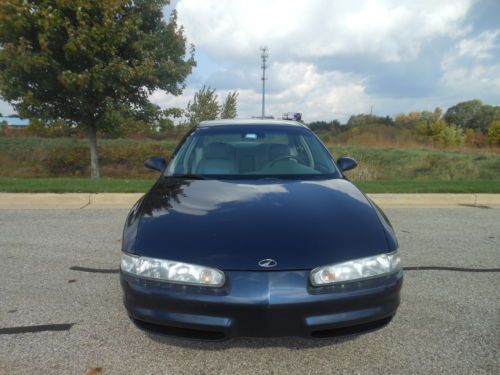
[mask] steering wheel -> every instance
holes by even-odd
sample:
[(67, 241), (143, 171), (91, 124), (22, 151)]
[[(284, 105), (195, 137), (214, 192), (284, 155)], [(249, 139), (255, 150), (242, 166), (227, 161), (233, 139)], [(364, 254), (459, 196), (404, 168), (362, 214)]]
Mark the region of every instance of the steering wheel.
[(291, 155), (287, 155), (279, 157), (272, 161), (268, 164), (268, 167), (270, 167), (274, 166), (277, 162), (285, 160), (293, 160), (298, 163), (298, 159), (295, 157)]

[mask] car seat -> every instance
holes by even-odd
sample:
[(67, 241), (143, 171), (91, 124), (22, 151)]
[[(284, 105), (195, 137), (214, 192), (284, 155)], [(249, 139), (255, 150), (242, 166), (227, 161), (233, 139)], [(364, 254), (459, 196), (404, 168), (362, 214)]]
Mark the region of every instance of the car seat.
[(231, 145), (220, 142), (208, 143), (203, 148), (203, 156), (198, 165), (196, 171), (199, 174), (218, 174), (222, 175), (229, 174), (235, 174), (237, 170), (234, 158), (234, 152)]

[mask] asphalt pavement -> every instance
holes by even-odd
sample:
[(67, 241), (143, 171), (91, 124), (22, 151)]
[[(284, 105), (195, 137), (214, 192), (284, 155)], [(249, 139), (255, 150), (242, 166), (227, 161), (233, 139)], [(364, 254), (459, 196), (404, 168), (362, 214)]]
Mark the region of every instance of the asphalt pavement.
[[(407, 374), (500, 374), (500, 272), (471, 272), (466, 269), (500, 268), (500, 208), (463, 207), (459, 208), (393, 208), (385, 210), (396, 229), (405, 267), (430, 266), (458, 267), (459, 271), (435, 270), (414, 270), (406, 272), (400, 309), (392, 323), (382, 330), (359, 336), (327, 340), (295, 338), (256, 339), (242, 338), (221, 342), (201, 342), (148, 334), (137, 329), (128, 319), (121, 302), (121, 291), (117, 274), (84, 272), (70, 268), (117, 269), (120, 257), (121, 230), (127, 210), (0, 210), (0, 374), (83, 374), (91, 368), (101, 368), (104, 374)], [(33, 326), (41, 326), (38, 332), (29, 332)]]

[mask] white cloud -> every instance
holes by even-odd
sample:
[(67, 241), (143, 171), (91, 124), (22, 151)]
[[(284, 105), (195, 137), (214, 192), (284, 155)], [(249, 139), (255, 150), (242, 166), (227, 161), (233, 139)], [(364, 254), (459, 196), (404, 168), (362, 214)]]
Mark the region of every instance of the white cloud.
[(486, 30), (473, 38), (469, 38), (459, 41), (451, 51), (444, 55), (441, 64), (443, 75), (440, 82), (443, 90), (456, 95), (466, 93), (471, 97), (487, 97), (497, 101), (500, 94), (500, 62), (495, 58), (494, 51), (500, 50), (500, 29), (495, 30)]
[(289, 62), (285, 63), (274, 63), (271, 69), (270, 77), (277, 82), (277, 86), (283, 89), (268, 95), (269, 101), (269, 113), (278, 116), (285, 112), (295, 111), (304, 113), (305, 121), (337, 117), (346, 117), (353, 113), (366, 110), (368, 105), (369, 98), (365, 93), (363, 78), (355, 75), (336, 71), (320, 71), (311, 63), (298, 63)]
[(168, 108), (175, 107), (185, 109), (189, 100), (193, 98), (195, 91), (198, 91), (194, 88), (185, 88), (182, 95), (176, 96), (169, 94), (164, 91), (160, 90), (155, 91), (149, 98), (151, 102), (163, 108)]
[(483, 32), (474, 38), (466, 39), (461, 40), (458, 44), (456, 48), (458, 49), (458, 56), (465, 56), (474, 58), (479, 59), (486, 59), (494, 57), (492, 51), (496, 48), (500, 48), (500, 29), (496, 30), (487, 30)]
[[(309, 121), (321, 119), (341, 118), (346, 119), (353, 113), (369, 111), (371, 98), (366, 94), (362, 78), (355, 75), (334, 71), (321, 72), (311, 63), (276, 63), (271, 64), (270, 73), (273, 86), (279, 88), (266, 94), (266, 114), (279, 117), (286, 112), (302, 112), (305, 116), (304, 120)], [(239, 117), (246, 117), (259, 116), (261, 112), (261, 94), (258, 90), (246, 89), (239, 89), (238, 106)], [(155, 92), (150, 98), (154, 103), (164, 107), (177, 106), (185, 109), (188, 101), (194, 96), (195, 88), (190, 88), (185, 91), (184, 95), (176, 97), (160, 91)], [(221, 102), (230, 90), (216, 90)]]
[[(202, 78), (200, 82), (188, 85), (184, 96), (177, 98), (156, 92), (151, 99), (162, 106), (178, 106), (183, 108), (194, 93), (204, 83), (216, 87), (221, 98), (230, 90), (239, 91), (238, 108), (240, 117), (259, 116), (261, 107), (259, 46), (269, 46), (270, 54), (266, 101), (266, 114), (277, 116), (289, 111), (303, 112), (305, 121), (337, 119), (346, 120), (353, 113), (369, 112), (372, 105), (375, 114), (384, 115), (411, 110), (432, 109), (436, 106), (446, 106), (475, 97), (491, 101), (500, 94), (500, 69), (494, 58), (498, 55), (499, 30), (485, 31), (474, 37), (474, 28), (469, 16), (476, 0), (377, 0), (338, 1), (324, 0), (294, 1), (290, 0), (263, 0), (245, 1), (223, 0), (179, 0), (176, 7), (180, 24), (184, 27), (187, 37), (201, 52), (196, 73)], [(411, 90), (421, 90), (417, 95)]]
[(185, 28), (188, 39), (215, 57), (224, 58), (247, 58), (255, 55), (260, 45), (268, 45), (273, 53), (273, 58), (282, 61), (292, 57), (319, 57), (349, 54), (371, 54), (379, 57), (380, 61), (399, 61), (414, 58), (420, 50), (423, 43), (435, 37), (444, 36), (457, 37), (469, 29), (462, 23), (473, 1), (466, 0), (437, 1), (433, 0), (409, 1), (384, 0), (380, 1), (362, 0), (349, 2), (345, 1), (315, 0), (303, 1), (268, 0), (243, 1), (225, 0), (180, 0), (177, 6), (179, 21)]

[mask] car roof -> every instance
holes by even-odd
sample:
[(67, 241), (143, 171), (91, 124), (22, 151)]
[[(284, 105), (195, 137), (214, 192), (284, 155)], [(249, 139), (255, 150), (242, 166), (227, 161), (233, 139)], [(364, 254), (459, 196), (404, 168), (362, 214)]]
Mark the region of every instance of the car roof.
[(215, 120), (203, 121), (197, 126), (198, 128), (211, 127), (221, 126), (236, 125), (269, 125), (290, 126), (307, 127), (301, 123), (296, 121), (286, 120), (262, 119), (223, 119), (221, 120)]

